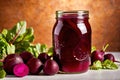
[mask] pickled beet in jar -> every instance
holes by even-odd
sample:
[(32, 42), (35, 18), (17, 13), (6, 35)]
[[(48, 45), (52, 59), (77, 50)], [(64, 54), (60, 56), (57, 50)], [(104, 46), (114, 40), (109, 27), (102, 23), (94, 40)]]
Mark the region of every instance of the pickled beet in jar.
[(84, 10), (81, 10), (77, 11), (56, 11), (56, 22), (54, 26), (52, 36), (53, 34), (53, 49), (54, 53), (53, 55), (53, 59), (56, 60), (59, 65), (61, 71), (69, 73), (78, 73), (86, 72), (88, 70), (89, 66), (89, 59), (91, 51), (91, 29), (90, 25), (88, 21), (89, 17), (89, 12)]

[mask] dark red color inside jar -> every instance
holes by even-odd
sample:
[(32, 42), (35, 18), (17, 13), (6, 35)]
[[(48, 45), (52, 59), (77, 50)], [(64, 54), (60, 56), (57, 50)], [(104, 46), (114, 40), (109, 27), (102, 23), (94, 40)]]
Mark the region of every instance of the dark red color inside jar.
[(89, 13), (88, 11), (80, 10), (78, 11), (56, 11), (56, 22), (54, 26), (52, 36), (53, 34), (53, 50), (54, 52), (53, 59), (57, 61), (60, 67), (60, 70), (64, 72), (71, 73), (78, 73), (86, 72), (88, 70), (89, 66), (89, 59), (91, 51), (91, 27), (88, 21), (89, 17)]

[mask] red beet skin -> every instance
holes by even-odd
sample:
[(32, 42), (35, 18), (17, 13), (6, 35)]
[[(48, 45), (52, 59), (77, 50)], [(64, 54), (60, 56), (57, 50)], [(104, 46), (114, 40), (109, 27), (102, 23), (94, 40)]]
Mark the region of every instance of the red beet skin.
[(38, 59), (44, 64), (47, 60), (51, 58), (50, 55), (49, 57), (47, 53), (41, 53), (40, 55), (39, 53)]
[(92, 63), (97, 60), (103, 61), (104, 59), (104, 52), (102, 51), (97, 50), (95, 51), (91, 54), (91, 61)]
[(31, 58), (27, 63), (28, 66), (31, 74), (40, 74), (38, 73), (42, 70), (43, 66), (42, 63), (39, 59), (35, 58)]
[(23, 61), (21, 57), (17, 54), (10, 54), (8, 55), (7, 55), (3, 62), (3, 64), (4, 70), (5, 70), (7, 74), (13, 74), (13, 70), (14, 66), (20, 63), (23, 63)]
[(57, 61), (51, 60), (50, 59), (45, 62), (43, 70), (44, 74), (48, 75), (52, 75), (56, 74), (59, 70), (59, 67), (57, 63), (55, 62)]
[(25, 64), (26, 63), (27, 63), (28, 60), (34, 57), (30, 52), (25, 51), (20, 54), (20, 55), (22, 58)]
[(29, 74), (29, 69), (27, 65), (23, 63), (21, 63), (16, 65), (15, 64), (13, 71), (15, 76), (20, 77), (21, 77), (25, 76)]

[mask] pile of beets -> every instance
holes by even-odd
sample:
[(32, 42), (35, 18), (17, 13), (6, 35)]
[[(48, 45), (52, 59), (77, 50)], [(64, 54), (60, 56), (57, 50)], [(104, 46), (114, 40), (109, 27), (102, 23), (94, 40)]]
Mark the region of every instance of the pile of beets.
[(21, 77), (25, 76), (29, 74), (34, 75), (39, 74), (43, 69), (43, 73), (47, 75), (53, 75), (57, 73), (58, 73), (59, 69), (59, 67), (57, 63), (52, 59), (51, 58), (47, 53), (43, 53), (39, 54), (38, 58), (36, 58), (29, 52), (23, 51), (25, 52), (23, 52), (19, 54), (16, 53), (7, 55), (3, 62), (3, 67), (7, 74), (14, 74), (16, 76)]

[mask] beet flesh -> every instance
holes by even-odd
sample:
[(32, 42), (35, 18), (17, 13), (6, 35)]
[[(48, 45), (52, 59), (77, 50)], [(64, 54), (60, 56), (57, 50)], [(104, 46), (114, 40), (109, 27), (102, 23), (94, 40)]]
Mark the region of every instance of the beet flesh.
[(18, 77), (22, 77), (28, 75), (29, 73), (29, 69), (27, 65), (23, 63), (21, 63), (16, 65), (15, 65), (13, 69), (14, 75)]

